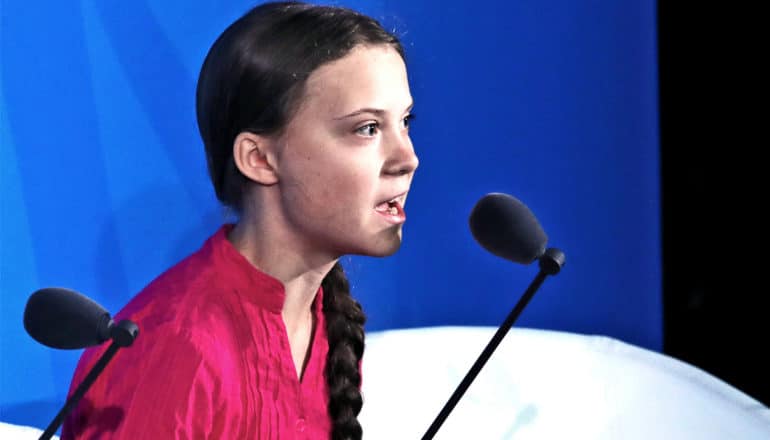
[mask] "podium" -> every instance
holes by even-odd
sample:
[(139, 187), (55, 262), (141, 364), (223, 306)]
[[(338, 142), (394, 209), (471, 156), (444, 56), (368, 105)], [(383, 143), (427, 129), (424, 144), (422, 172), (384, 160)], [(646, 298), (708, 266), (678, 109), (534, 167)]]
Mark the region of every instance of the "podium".
[[(44, 430), (37, 427), (12, 424), (6, 422), (0, 421), (0, 439), (7, 440), (36, 440), (43, 434)], [(51, 440), (59, 440), (59, 436), (53, 436)]]
[[(727, 439), (770, 440), (770, 409), (744, 393), (702, 370), (668, 356), (607, 337), (513, 327), (435, 436), (435, 440), (508, 440), (545, 440), (560, 439), (583, 440), (723, 440)], [(369, 333), (362, 367), (364, 404), (360, 418), (366, 440), (420, 439), (495, 331), (492, 327), (434, 327)]]
[[(770, 409), (746, 394), (698, 368), (670, 357), (607, 337), (513, 327), (437, 433), (434, 440), (548, 440), (559, 439), (582, 440), (770, 440)], [(367, 333), (367, 345), (362, 366), (364, 406), (360, 416), (365, 440), (420, 439), (497, 329), (490, 327), (433, 327)], [(0, 438), (7, 440), (37, 439), (43, 430), (0, 422)]]

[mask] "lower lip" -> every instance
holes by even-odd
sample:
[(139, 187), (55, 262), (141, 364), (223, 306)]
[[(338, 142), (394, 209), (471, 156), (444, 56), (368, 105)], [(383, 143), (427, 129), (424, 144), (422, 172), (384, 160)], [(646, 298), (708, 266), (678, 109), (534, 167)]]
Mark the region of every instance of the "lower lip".
[(406, 215), (404, 210), (400, 205), (396, 205), (397, 210), (397, 214), (391, 214), (390, 211), (380, 212), (382, 211), (375, 211), (380, 215), (386, 219), (389, 223), (396, 224), (400, 224), (404, 223), (406, 219)]

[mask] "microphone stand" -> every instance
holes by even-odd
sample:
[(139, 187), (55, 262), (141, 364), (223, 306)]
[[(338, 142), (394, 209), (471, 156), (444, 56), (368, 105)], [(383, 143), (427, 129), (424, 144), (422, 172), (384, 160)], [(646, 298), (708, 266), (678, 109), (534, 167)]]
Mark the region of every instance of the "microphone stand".
[(130, 346), (138, 335), (138, 326), (130, 320), (122, 320), (118, 324), (113, 326), (110, 332), (110, 336), (113, 341), (106, 351), (102, 355), (72, 395), (67, 400), (62, 408), (39, 438), (39, 440), (50, 440), (62, 423), (67, 414), (77, 405), (85, 393), (91, 386), (120, 348)]
[(563, 252), (554, 248), (548, 248), (539, 261), (540, 271), (502, 324), (440, 412), (423, 436), (421, 440), (431, 440), (439, 429), (471, 384), (528, 303), (548, 275), (555, 275), (559, 272), (565, 261), (565, 256)]

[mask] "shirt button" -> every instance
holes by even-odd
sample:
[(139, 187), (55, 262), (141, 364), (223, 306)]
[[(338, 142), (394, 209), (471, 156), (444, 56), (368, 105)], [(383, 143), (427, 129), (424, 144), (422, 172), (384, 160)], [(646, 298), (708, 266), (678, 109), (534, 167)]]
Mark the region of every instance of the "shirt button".
[(301, 417), (296, 420), (295, 426), (297, 431), (300, 432), (304, 432), (306, 427), (306, 423), (305, 418)]

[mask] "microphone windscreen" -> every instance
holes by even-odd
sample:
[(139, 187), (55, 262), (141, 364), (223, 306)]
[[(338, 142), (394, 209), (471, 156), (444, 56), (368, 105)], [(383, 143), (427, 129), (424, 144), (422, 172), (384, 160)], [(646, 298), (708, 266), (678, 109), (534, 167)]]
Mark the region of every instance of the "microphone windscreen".
[(108, 312), (98, 304), (89, 298), (73, 290), (62, 288), (44, 288), (33, 293), (28, 300), (24, 312), (24, 327), (28, 334), (38, 342), (49, 347), (61, 349), (78, 349), (100, 344), (109, 338), (112, 321)]
[(472, 209), (469, 220), (471, 232), (478, 243), (493, 254), (514, 262), (524, 264), (529, 264), (542, 256), (545, 251), (548, 238), (534, 215), (527, 206), (517, 199), (509, 195), (501, 193), (490, 193), (481, 198)]

